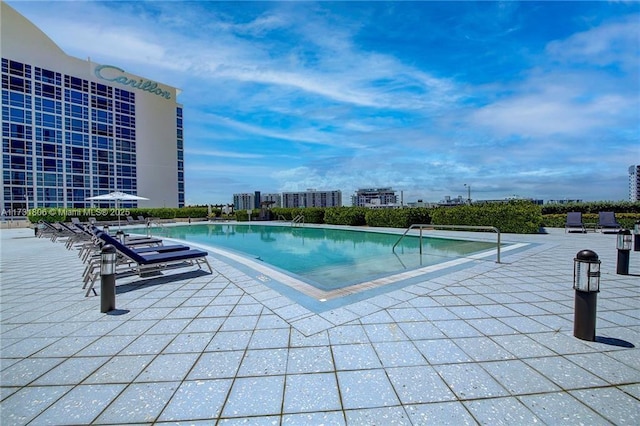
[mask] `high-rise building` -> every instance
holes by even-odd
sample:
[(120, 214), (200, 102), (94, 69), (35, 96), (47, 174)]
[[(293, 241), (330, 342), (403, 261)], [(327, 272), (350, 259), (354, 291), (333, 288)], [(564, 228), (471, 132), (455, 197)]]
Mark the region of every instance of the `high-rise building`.
[(234, 210), (247, 210), (251, 209), (251, 210), (255, 208), (256, 200), (256, 193), (239, 193), (237, 194), (233, 194), (233, 200)]
[(398, 198), (395, 191), (392, 188), (386, 187), (384, 188), (364, 188), (358, 189), (354, 195), (352, 195), (352, 205), (355, 206), (375, 208), (387, 208), (398, 207)]
[(631, 165), (628, 170), (629, 174), (629, 201), (640, 201), (640, 165)]
[(318, 191), (314, 189), (308, 189), (304, 192), (284, 192), (282, 195), (282, 206), (287, 208), (308, 207), (338, 207), (342, 206), (341, 190), (323, 191)]
[(86, 198), (116, 191), (147, 197), (149, 201), (123, 202), (122, 207), (151, 206), (183, 206), (185, 202), (183, 146), (183, 108), (176, 101), (178, 89), (127, 72), (115, 65), (97, 63), (68, 56), (48, 36), (4, 2), (0, 2), (1, 11), (2, 149), (1, 204), (3, 210), (14, 211), (37, 207), (85, 208), (96, 204)]
[(262, 194), (261, 197), (261, 201), (266, 202), (273, 202), (272, 208), (273, 207), (281, 207), (282, 205), (282, 198), (281, 194), (275, 193), (268, 193), (266, 194)]

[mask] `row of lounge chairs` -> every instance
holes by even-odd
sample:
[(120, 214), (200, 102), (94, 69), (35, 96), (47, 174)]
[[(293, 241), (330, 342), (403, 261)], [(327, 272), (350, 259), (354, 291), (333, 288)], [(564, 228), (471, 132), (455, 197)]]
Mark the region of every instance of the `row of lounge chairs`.
[(197, 266), (200, 270), (204, 265), (212, 273), (212, 269), (207, 259), (208, 252), (183, 245), (164, 245), (162, 239), (143, 237), (131, 237), (127, 236), (122, 240), (114, 238), (107, 232), (98, 228), (94, 225), (78, 224), (69, 225), (61, 222), (51, 223), (42, 220), (39, 224), (37, 236), (50, 238), (54, 243), (63, 237), (67, 249), (78, 249), (78, 255), (86, 265), (83, 274), (83, 287), (86, 291), (86, 297), (92, 292), (96, 294), (94, 286), (100, 275), (101, 248), (105, 245), (112, 245), (116, 250), (116, 272), (118, 277), (137, 275), (143, 278), (154, 272), (161, 270)]
[[(598, 222), (594, 226), (594, 231), (600, 230), (602, 232), (616, 232), (622, 229), (621, 225), (617, 220), (614, 212), (599, 212)], [(579, 232), (586, 233), (587, 229), (586, 225), (583, 221), (582, 214), (581, 212), (568, 212), (565, 224), (565, 232)]]
[[(127, 225), (134, 225), (147, 224), (151, 218), (146, 218), (140, 214), (135, 220), (132, 216), (126, 216)], [(95, 225), (98, 223), (95, 217), (89, 217), (86, 223), (81, 222), (77, 217), (72, 217), (70, 222), (74, 225), (82, 225), (86, 224)], [(116, 221), (101, 221), (100, 224), (103, 225), (116, 225), (120, 222)]]

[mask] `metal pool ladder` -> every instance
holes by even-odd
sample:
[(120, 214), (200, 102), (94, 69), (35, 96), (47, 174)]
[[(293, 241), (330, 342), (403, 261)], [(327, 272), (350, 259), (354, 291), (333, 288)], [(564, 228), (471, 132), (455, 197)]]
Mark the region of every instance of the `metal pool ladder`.
[(482, 226), (460, 225), (445, 225), (423, 224), (414, 224), (408, 227), (393, 246), (392, 250), (395, 254), (395, 248), (406, 235), (413, 229), (419, 229), (419, 246), (420, 254), (421, 256), (423, 251), (422, 246), (422, 239), (423, 229), (429, 230), (440, 229), (448, 229), (471, 230), (480, 230), (497, 232), (497, 258), (496, 263), (500, 263), (501, 259), (500, 258), (501, 235), (498, 228), (491, 226)]

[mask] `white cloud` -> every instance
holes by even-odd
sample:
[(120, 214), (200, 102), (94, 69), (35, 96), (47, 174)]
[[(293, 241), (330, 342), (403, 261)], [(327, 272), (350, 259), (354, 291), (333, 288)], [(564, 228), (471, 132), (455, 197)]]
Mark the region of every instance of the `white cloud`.
[[(579, 32), (564, 40), (559, 40), (549, 43), (546, 49), (548, 54), (553, 58), (559, 61), (571, 63), (588, 63), (600, 66), (615, 64), (622, 66), (628, 70), (637, 70), (638, 62), (638, 55), (640, 51), (640, 40), (638, 36), (638, 23), (640, 19), (640, 15), (635, 14), (592, 28), (587, 31)], [(635, 51), (635, 55), (628, 54)]]

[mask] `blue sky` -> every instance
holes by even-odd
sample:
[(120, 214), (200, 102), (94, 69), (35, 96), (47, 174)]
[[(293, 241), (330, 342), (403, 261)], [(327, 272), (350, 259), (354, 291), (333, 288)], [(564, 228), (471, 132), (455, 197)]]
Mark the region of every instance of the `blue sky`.
[(118, 66), (129, 72), (180, 88), (179, 100), (184, 106), (187, 204), (232, 203), (232, 194), (259, 190), (264, 193), (305, 190), (342, 190), (345, 205), (356, 188), (389, 186), (404, 193), (404, 201), (438, 201), (449, 195), (466, 197), (469, 184), (472, 199), (500, 199), (515, 196), (543, 199), (628, 200), (628, 166), (640, 163), (640, 2), (623, 2), (123, 2), (7, 2), (39, 27), (69, 55)]

